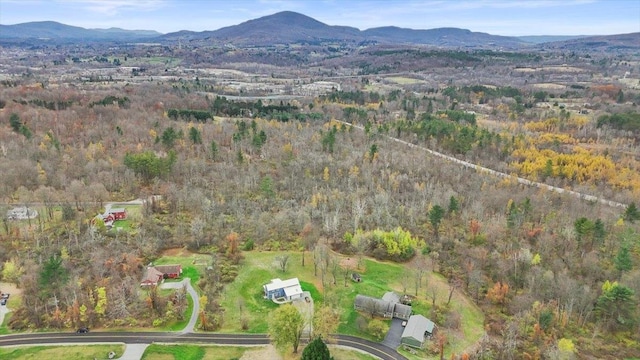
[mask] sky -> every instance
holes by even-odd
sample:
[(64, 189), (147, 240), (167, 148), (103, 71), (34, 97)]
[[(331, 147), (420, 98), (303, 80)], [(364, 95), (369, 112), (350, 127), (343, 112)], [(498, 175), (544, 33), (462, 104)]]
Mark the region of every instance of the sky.
[(186, 30), (197, 31), (214, 30), (285, 10), (298, 12), (330, 25), (352, 26), (362, 30), (374, 27), (391, 26), (418, 29), (430, 29), (442, 27), (454, 27), (505, 36), (544, 35), (604, 35), (640, 32), (640, 0), (401, 0), (0, 0), (0, 24), (7, 25), (35, 21), (53, 21), (86, 28), (104, 28), (117, 27), (132, 30), (154, 30), (164, 33)]

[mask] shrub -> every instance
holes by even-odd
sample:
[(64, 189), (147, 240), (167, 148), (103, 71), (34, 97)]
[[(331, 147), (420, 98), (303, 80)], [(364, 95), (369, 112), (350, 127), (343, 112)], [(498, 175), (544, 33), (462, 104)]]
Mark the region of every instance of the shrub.
[(389, 325), (381, 320), (375, 319), (370, 321), (368, 325), (368, 329), (369, 333), (377, 339), (382, 340), (388, 331), (389, 329)]
[(243, 249), (245, 251), (249, 251), (253, 250), (255, 245), (254, 240), (250, 239), (247, 239), (247, 240), (243, 246), (242, 250)]

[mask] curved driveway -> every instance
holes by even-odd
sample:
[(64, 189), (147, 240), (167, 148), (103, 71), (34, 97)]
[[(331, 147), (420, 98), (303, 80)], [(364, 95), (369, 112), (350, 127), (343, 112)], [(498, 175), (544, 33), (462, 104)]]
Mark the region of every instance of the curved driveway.
[(199, 311), (200, 313), (199, 297), (197, 293), (193, 287), (192, 287), (190, 278), (185, 278), (179, 282), (168, 282), (161, 284), (161, 288), (168, 289), (178, 289), (186, 286), (187, 293), (191, 296), (193, 303), (193, 309), (191, 315), (190, 320), (181, 333), (189, 333), (194, 332), (195, 326), (197, 322)]

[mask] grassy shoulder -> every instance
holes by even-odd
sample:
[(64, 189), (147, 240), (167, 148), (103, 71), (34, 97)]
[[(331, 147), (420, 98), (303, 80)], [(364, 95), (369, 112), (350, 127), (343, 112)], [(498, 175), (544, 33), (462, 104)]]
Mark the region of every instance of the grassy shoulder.
[(124, 354), (125, 345), (114, 344), (112, 345), (93, 345), (79, 346), (75, 345), (65, 346), (44, 346), (22, 347), (10, 347), (0, 348), (0, 358), (4, 359), (21, 360), (54, 359), (77, 360), (84, 360), (97, 358), (102, 359), (108, 358), (108, 354), (112, 351), (116, 354), (115, 359), (120, 357)]
[[(298, 360), (301, 358), (302, 348), (296, 355), (288, 351), (284, 354), (280, 354), (271, 346), (248, 346), (244, 347), (222, 346), (210, 346), (183, 344), (173, 345), (157, 344), (153, 344), (148, 346), (141, 360), (231, 360), (243, 358), (243, 356), (253, 359), (286, 360)], [(346, 360), (375, 360), (373, 356), (354, 350), (342, 347), (329, 345), (330, 352), (335, 359)]]
[(229, 360), (240, 359), (244, 353), (253, 348), (250, 347), (213, 346), (206, 346), (185, 344), (175, 345), (151, 344), (146, 349), (141, 360)]

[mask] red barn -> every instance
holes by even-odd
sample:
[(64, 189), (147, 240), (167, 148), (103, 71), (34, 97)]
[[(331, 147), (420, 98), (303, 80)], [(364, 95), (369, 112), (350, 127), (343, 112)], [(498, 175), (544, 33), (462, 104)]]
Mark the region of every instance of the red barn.
[(113, 216), (113, 219), (114, 221), (118, 220), (122, 220), (126, 219), (127, 214), (126, 213), (126, 209), (122, 208), (114, 208), (109, 210), (109, 216)]
[(179, 278), (182, 274), (182, 270), (181, 265), (159, 265), (155, 266), (148, 266), (141, 282), (142, 286), (156, 285), (164, 279), (170, 278), (171, 279)]

